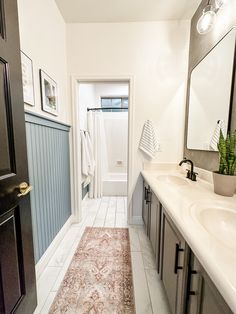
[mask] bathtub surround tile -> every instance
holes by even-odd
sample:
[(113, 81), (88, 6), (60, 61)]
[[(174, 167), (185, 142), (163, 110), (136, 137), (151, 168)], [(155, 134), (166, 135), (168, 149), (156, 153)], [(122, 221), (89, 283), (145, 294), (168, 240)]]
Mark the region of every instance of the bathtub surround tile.
[[(126, 219), (127, 197), (113, 197), (110, 202), (110, 197), (103, 197), (102, 199), (96, 200), (86, 199), (82, 204), (82, 222), (72, 225), (65, 236), (67, 243), (70, 246), (66, 254), (65, 251), (66, 241), (62, 241), (60, 245), (48, 265), (58, 265), (57, 267), (52, 266), (48, 266), (37, 284), (38, 288), (38, 306), (35, 313), (47, 314), (55, 296), (61, 284), (79, 243), (86, 226), (92, 226), (103, 227), (105, 224), (107, 213), (113, 213), (112, 218), (116, 227), (126, 227), (123, 220), (122, 199), (125, 212), (125, 223)], [(155, 271), (152, 267), (152, 261), (153, 255), (150, 243), (145, 234), (143, 227), (139, 225), (131, 225), (129, 229), (131, 248), (131, 255), (133, 263), (133, 269), (134, 291), (135, 297), (140, 299), (136, 299), (136, 313), (139, 314), (153, 313), (158, 314), (166, 314), (165, 309), (165, 300), (161, 298), (165, 293), (159, 281)], [(114, 214), (114, 202), (116, 199), (116, 209)], [(142, 287), (144, 287), (144, 293), (142, 296)], [(110, 203), (113, 209), (110, 210)], [(72, 242), (74, 236), (74, 242)]]

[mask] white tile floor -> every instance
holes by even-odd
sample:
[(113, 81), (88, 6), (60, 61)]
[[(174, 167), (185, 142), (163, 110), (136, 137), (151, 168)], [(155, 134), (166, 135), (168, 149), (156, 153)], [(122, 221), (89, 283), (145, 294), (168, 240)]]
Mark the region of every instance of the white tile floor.
[(162, 284), (155, 269), (155, 262), (150, 243), (145, 234), (142, 226), (127, 226), (126, 220), (127, 202), (125, 197), (102, 197), (104, 198), (94, 200), (88, 199), (83, 202), (83, 221), (79, 224), (73, 224), (70, 228), (42, 274), (37, 282), (38, 298), (38, 305), (34, 313), (47, 314), (49, 309), (58, 290), (80, 240), (86, 226), (107, 227), (129, 227), (131, 246), (131, 251), (133, 275), (136, 310), (136, 314), (164, 314), (169, 313), (164, 292), (162, 286)]

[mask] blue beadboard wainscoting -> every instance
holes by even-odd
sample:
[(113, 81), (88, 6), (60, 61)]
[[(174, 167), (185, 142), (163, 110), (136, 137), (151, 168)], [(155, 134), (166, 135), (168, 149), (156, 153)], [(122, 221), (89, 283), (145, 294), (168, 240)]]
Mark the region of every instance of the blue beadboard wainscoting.
[(27, 145), (28, 158), (29, 176), (30, 183), (33, 187), (31, 194), (31, 203), (33, 230), (35, 258), (36, 264), (67, 220), (71, 214), (70, 170), (69, 137), (70, 127), (64, 124), (58, 123), (46, 118), (28, 112), (25, 113)]

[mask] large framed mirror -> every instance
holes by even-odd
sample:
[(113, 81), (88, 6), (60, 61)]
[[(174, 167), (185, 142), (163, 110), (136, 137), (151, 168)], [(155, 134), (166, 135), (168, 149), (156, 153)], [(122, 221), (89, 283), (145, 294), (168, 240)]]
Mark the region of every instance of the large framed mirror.
[(236, 28), (234, 28), (224, 36), (224, 37), (197, 65), (191, 72), (190, 81), (189, 104), (188, 124), (187, 135), (187, 148), (193, 150), (217, 151), (217, 145), (220, 128), (225, 135), (230, 127), (230, 122), (233, 98), (233, 91), (235, 76), (236, 52)]

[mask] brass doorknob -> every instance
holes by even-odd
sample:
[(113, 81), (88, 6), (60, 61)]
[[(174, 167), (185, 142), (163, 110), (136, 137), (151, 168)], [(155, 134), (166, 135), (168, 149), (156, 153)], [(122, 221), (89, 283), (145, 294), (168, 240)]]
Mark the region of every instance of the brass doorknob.
[(20, 197), (27, 195), (33, 188), (33, 186), (29, 186), (26, 182), (22, 182), (22, 184), (21, 182), (18, 188), (20, 193), (19, 192), (17, 196)]

